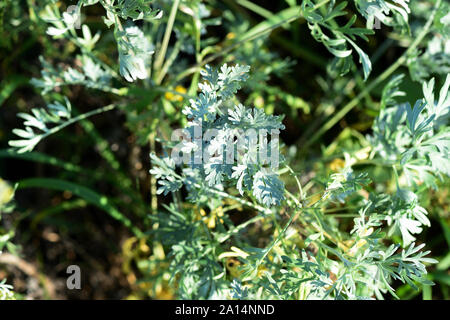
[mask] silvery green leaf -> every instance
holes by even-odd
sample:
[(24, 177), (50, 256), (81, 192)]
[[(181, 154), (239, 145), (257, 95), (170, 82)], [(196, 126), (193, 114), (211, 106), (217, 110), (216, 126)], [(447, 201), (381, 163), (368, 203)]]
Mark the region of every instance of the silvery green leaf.
[(163, 12), (160, 10), (153, 10), (151, 7), (151, 3), (154, 1), (144, 0), (118, 0), (117, 4), (115, 7), (117, 13), (124, 19), (131, 18), (134, 20), (139, 20), (144, 19), (148, 20), (155, 19), (161, 19)]
[[(0, 282), (0, 300), (6, 300), (13, 299), (14, 297), (13, 286), (8, 284), (6, 284), (6, 279), (2, 279)], [(1, 250), (0, 253), (1, 255)]]
[(12, 147), (15, 148), (17, 153), (22, 153), (31, 152), (34, 148), (40, 141), (41, 140), (41, 136), (33, 136), (35, 137), (28, 138), (25, 140), (11, 140), (7, 143)]
[(437, 109), (439, 110), (444, 108), (448, 108), (450, 105), (450, 96), (449, 92), (450, 82), (450, 74), (447, 74), (445, 82), (441, 89), (439, 93), (439, 99), (437, 105)]
[(67, 71), (64, 72), (63, 77), (64, 81), (68, 83), (77, 83), (77, 82), (81, 83), (85, 80), (85, 76), (80, 72), (72, 68), (68, 68)]
[(237, 65), (229, 67), (226, 63), (220, 68), (220, 72), (218, 75), (218, 83), (220, 88), (218, 93), (223, 99), (227, 99), (234, 95), (241, 87), (239, 83), (245, 81), (248, 77), (248, 73), (251, 67), (247, 66), (243, 66)]
[(232, 165), (224, 163), (225, 160), (221, 154), (220, 156), (212, 157), (209, 160), (204, 166), (205, 174), (206, 175), (205, 180), (209, 186), (216, 186), (221, 185), (225, 177), (231, 176), (231, 169)]
[(97, 32), (93, 38), (89, 27), (85, 24), (82, 25), (82, 30), (83, 38), (79, 37), (77, 39), (80, 44), (89, 51), (91, 51), (100, 38), (100, 31)]
[(77, 22), (80, 18), (80, 14), (79, 10), (73, 10), (75, 11), (67, 12), (63, 12), (63, 15), (62, 15), (64, 23), (65, 23), (68, 28), (73, 28)]
[(405, 28), (407, 27), (408, 20), (408, 16), (410, 12), (410, 9), (408, 4), (409, 0), (354, 0), (358, 9), (363, 16), (367, 19), (367, 28), (373, 28), (375, 19), (379, 20), (384, 24), (390, 26)]
[(325, 191), (323, 195), (322, 194), (322, 199), (326, 199), (337, 200), (342, 203), (344, 203), (346, 198), (350, 195), (361, 189), (363, 185), (370, 183), (370, 180), (367, 173), (362, 173), (354, 174), (351, 167), (345, 167), (341, 172), (337, 173), (331, 175)]
[(119, 53), (120, 74), (129, 82), (132, 82), (138, 79), (146, 79), (148, 76), (145, 66), (144, 60), (131, 54)]
[(71, 116), (71, 104), (69, 100), (65, 96), (65, 105), (64, 105), (57, 101), (51, 103), (47, 106), (49, 110), (51, 113), (56, 115), (61, 118), (64, 118), (69, 119)]
[(65, 85), (83, 85), (89, 88), (104, 90), (108, 91), (111, 86), (110, 82), (112, 77), (110, 73), (104, 69), (100, 64), (95, 62), (87, 55), (81, 55), (82, 68), (82, 72), (70, 67), (65, 71), (61, 68), (55, 68), (47, 62), (40, 56), (40, 60), (43, 67), (41, 73), (42, 78), (40, 79), (33, 78), (31, 82), (34, 86), (42, 89), (42, 93), (46, 94), (58, 87)]
[(68, 28), (63, 28), (49, 27), (46, 33), (51, 36), (58, 36), (62, 35), (68, 31)]
[(275, 206), (279, 205), (284, 199), (284, 183), (280, 180), (276, 174), (266, 169), (262, 169), (253, 176), (253, 181), (252, 192), (255, 197), (259, 202), (268, 207)]
[(13, 140), (9, 141), (9, 146), (16, 148), (19, 153), (32, 151), (37, 144), (44, 138), (49, 130), (47, 124), (58, 124), (65, 120), (71, 119), (71, 106), (69, 100), (65, 97), (65, 105), (64, 105), (57, 101), (48, 105), (46, 110), (42, 108), (41, 109), (35, 108), (31, 109), (31, 114), (22, 113), (18, 113), (17, 116), (25, 120), (23, 123), (25, 127), (25, 130), (21, 129), (14, 129), (13, 133), (22, 138), (25, 138), (22, 140)]
[(200, 94), (196, 100), (192, 99), (190, 101), (190, 106), (186, 106), (183, 110), (183, 113), (189, 117), (187, 118), (199, 120), (203, 121), (208, 122), (214, 121), (220, 104), (214, 92), (204, 91)]
[(386, 107), (394, 105), (396, 102), (395, 98), (404, 96), (407, 94), (404, 92), (399, 90), (399, 86), (404, 78), (404, 74), (399, 74), (399, 75), (392, 77), (389, 82), (385, 86), (382, 93), (382, 96), (380, 104), (382, 109), (386, 108)]
[(431, 226), (429, 219), (427, 217), (427, 213), (426, 209), (418, 205), (415, 205), (412, 210), (412, 214), (421, 224), (429, 227), (430, 226)]
[(116, 41), (118, 42), (119, 58), (119, 69), (120, 73), (127, 81), (132, 82), (138, 79), (146, 79), (148, 76), (147, 68), (150, 61), (150, 57), (153, 53), (152, 46), (141, 30), (135, 26), (130, 26), (125, 28), (123, 32), (119, 31), (115, 31)]
[(166, 195), (170, 192), (174, 192), (179, 190), (182, 187), (183, 183), (175, 178), (171, 176), (167, 176), (166, 179), (160, 179), (159, 182), (160, 187), (157, 190), (157, 194), (161, 194)]
[(35, 135), (31, 128), (29, 127), (27, 127), (26, 130), (20, 129), (13, 129), (12, 132), (13, 133), (18, 136), (22, 138), (29, 139), (35, 136)]
[[(205, 65), (205, 69), (200, 71), (200, 73), (204, 80), (205, 80), (211, 84), (211, 85), (216, 86), (219, 80), (219, 76), (218, 69), (214, 68), (209, 65)], [(219, 88), (213, 88), (213, 90), (217, 90)]]
[(41, 130), (46, 131), (47, 129), (47, 128), (46, 124), (35, 117), (31, 115), (24, 113), (18, 113), (17, 116), (24, 119), (25, 120), (24, 124), (28, 127), (34, 127)]
[(244, 164), (240, 164), (238, 165), (233, 167), (233, 172), (231, 177), (238, 180), (236, 186), (240, 194), (242, 195), (244, 194), (244, 190), (250, 190), (252, 186), (252, 182), (251, 175), (249, 168)]
[(427, 131), (432, 129), (431, 123), (434, 119), (435, 115), (434, 114), (427, 118), (418, 122), (420, 116), (426, 105), (423, 101), (419, 100), (415, 104), (413, 108), (408, 104), (406, 108), (407, 114), (407, 125), (413, 137), (419, 137)]
[(367, 80), (368, 77), (371, 72), (372, 68), (372, 65), (369, 56), (362, 50), (356, 45), (356, 43), (347, 38), (346, 38), (349, 43), (354, 47), (359, 56), (359, 61), (362, 65), (363, 66), (364, 80)]

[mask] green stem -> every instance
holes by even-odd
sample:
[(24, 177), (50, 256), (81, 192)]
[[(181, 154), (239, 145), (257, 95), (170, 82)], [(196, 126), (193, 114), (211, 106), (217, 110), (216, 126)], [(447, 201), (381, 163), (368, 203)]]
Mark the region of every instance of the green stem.
[[(227, 193), (220, 190), (218, 190), (212, 187), (206, 187), (207, 190), (218, 195), (222, 197), (231, 199), (236, 201), (244, 205), (252, 208), (265, 214), (271, 214), (273, 213), (271, 209), (260, 206), (238, 197), (233, 196)], [(174, 177), (182, 181), (185, 181), (190, 184), (196, 188), (205, 188), (205, 186), (203, 186), (197, 183), (190, 182), (183, 177), (175, 173), (173, 173)]]
[(392, 165), (392, 167), (394, 174), (394, 178), (395, 176), (397, 190), (401, 189), (400, 188), (399, 183), (399, 177), (398, 172), (395, 166), (396, 165)]
[(257, 215), (244, 222), (227, 232), (227, 234), (221, 237), (218, 237), (219, 244), (220, 243), (222, 243), (229, 239), (232, 236), (236, 234), (241, 230), (245, 228), (249, 225), (258, 221), (265, 218), (265, 217), (261, 215)]
[(303, 191), (303, 189), (299, 180), (297, 176), (293, 170), (290, 166), (286, 165), (291, 174), (294, 178), (297, 184), (298, 190), (299, 188), (300, 201), (303, 201), (305, 195)]
[[(268, 208), (266, 208), (250, 202), (246, 200), (231, 195), (225, 192), (216, 189), (211, 187), (207, 187), (206, 189), (211, 192), (216, 194), (222, 197), (231, 199), (236, 201), (244, 205), (252, 208), (265, 214), (270, 214), (274, 212)], [(195, 183), (191, 183), (194, 187), (199, 188), (205, 188), (199, 184)], [(186, 180), (178, 174), (174, 174), (175, 177), (181, 180)]]
[[(270, 214), (274, 212), (268, 208), (266, 208), (250, 202), (246, 200), (231, 195), (225, 192), (212, 188), (207, 188), (209, 192), (210, 191), (220, 196), (234, 200), (244, 205), (252, 208), (265, 214)], [(198, 184), (194, 184), (195, 187), (203, 187)]]
[(158, 73), (162, 66), (164, 61), (171, 34), (176, 15), (180, 1), (181, 0), (175, 0), (172, 6), (168, 21), (165, 32), (162, 44), (159, 52), (154, 64), (154, 70)]
[(169, 69), (177, 57), (180, 50), (181, 44), (181, 42), (177, 41), (171, 53), (166, 60), (159, 73), (156, 80), (156, 84), (161, 84), (163, 80)]
[(281, 239), (284, 234), (288, 228), (295, 219), (300, 213), (300, 211), (298, 211), (294, 214), (293, 214), (283, 229), (277, 237), (265, 251), (264, 255), (258, 260), (257, 265), (260, 265), (263, 261), (265, 258), (275, 246)]
[(298, 14), (282, 21), (272, 26), (262, 30), (252, 35), (233, 44), (219, 52), (208, 57), (201, 62), (184, 71), (176, 78), (175, 82), (179, 81), (184, 78), (198, 71), (205, 65), (213, 61), (218, 58), (227, 54), (236, 48), (247, 42), (254, 40), (274, 30), (281, 26), (294, 21), (302, 16)]
[(59, 125), (52, 128), (40, 136), (40, 137), (39, 141), (53, 134), (74, 123), (79, 121), (104, 112), (110, 111), (116, 108), (117, 106), (118, 105), (111, 104), (88, 112), (72, 118), (65, 122)]
[(256, 13), (265, 18), (269, 18), (269, 17), (273, 16), (273, 13), (270, 11), (250, 1), (244, 0), (237, 0), (236, 2), (240, 5)]

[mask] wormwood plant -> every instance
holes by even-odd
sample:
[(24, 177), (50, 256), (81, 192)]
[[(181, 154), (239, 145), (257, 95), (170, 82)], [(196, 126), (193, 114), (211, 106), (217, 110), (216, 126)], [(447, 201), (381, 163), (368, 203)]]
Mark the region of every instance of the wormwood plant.
[[(443, 174), (448, 175), (450, 139), (448, 121), (450, 102), (449, 88), (450, 74), (440, 92), (438, 100), (434, 99), (434, 79), (423, 85), (424, 99), (417, 101), (413, 108), (408, 104), (395, 104), (394, 97), (400, 93), (396, 87), (401, 77), (394, 78), (388, 85), (382, 100), (385, 105), (374, 124), (374, 134), (367, 137), (371, 145), (363, 155), (346, 154), (343, 168), (329, 177), (325, 188), (315, 201), (311, 201), (298, 179), (298, 193), (294, 194), (285, 189), (276, 172), (268, 171), (262, 162), (250, 163), (251, 151), (262, 147), (246, 136), (242, 137), (237, 129), (248, 128), (270, 130), (284, 129), (279, 118), (265, 115), (261, 110), (249, 109), (240, 104), (226, 104), (239, 87), (238, 82), (245, 81), (248, 68), (237, 65), (231, 68), (225, 65), (218, 71), (208, 67), (202, 75), (206, 81), (200, 85), (202, 92), (183, 112), (192, 120), (186, 126), (193, 131), (196, 125), (219, 128), (214, 138), (200, 146), (212, 157), (196, 165), (195, 148), (190, 140), (181, 142), (181, 150), (189, 155), (188, 165), (178, 174), (173, 159), (161, 159), (151, 155), (156, 167), (150, 171), (160, 180), (159, 193), (177, 192), (184, 184), (188, 192), (188, 199), (212, 212), (223, 211), (222, 205), (228, 199), (250, 207), (257, 211), (257, 216), (235, 227), (222, 213), (213, 230), (193, 226), (194, 211), (182, 209), (181, 204), (166, 207), (171, 216), (161, 215), (157, 221), (164, 226), (162, 234), (165, 243), (171, 240), (174, 259), (170, 266), (174, 278), (179, 275), (179, 297), (190, 298), (237, 297), (243, 299), (267, 298), (288, 299), (295, 298), (348, 299), (376, 297), (381, 299), (387, 291), (396, 296), (391, 284), (396, 279), (416, 287), (415, 283), (432, 284), (426, 277), (425, 263), (437, 263), (435, 259), (425, 257), (430, 251), (421, 251), (425, 244), (415, 246), (413, 234), (421, 233), (423, 226), (429, 226), (427, 212), (420, 204), (417, 182), (421, 181), (430, 186), (436, 186), (435, 179)], [(352, 169), (362, 160), (377, 162), (392, 168), (396, 178), (396, 191), (390, 194), (381, 194), (369, 189), (377, 189), (376, 185), (368, 189), (370, 182), (367, 172), (356, 172)], [(284, 214), (290, 220), (275, 228), (273, 238), (268, 245), (262, 248), (252, 246), (240, 231), (259, 220), (282, 220)], [(357, 213), (352, 231), (346, 232), (338, 228), (332, 218), (326, 216), (324, 210), (334, 202), (344, 202), (356, 197), (352, 211)], [(216, 262), (229, 257), (239, 258), (232, 264), (240, 264), (231, 285), (225, 269)], [(240, 140), (245, 146), (233, 155), (234, 166), (225, 161), (227, 144), (237, 145)], [(223, 191), (232, 187), (256, 201), (249, 201)], [(401, 243), (392, 243), (388, 236), (398, 232), (402, 237)], [(405, 179), (404, 184), (399, 180), (399, 169)], [(284, 163), (287, 173), (293, 171)], [(307, 238), (299, 243), (299, 235)], [(367, 196), (361, 197), (362, 189)]]
[[(8, 142), (11, 149), (0, 154), (50, 164), (64, 169), (64, 178), (33, 178), (20, 181), (16, 189), (39, 187), (71, 192), (125, 225), (133, 233), (123, 244), (124, 272), (134, 276), (131, 265), (134, 260), (141, 276), (131, 284), (139, 297), (195, 299), (382, 299), (389, 294), (398, 298), (397, 286), (403, 283), (417, 290), (433, 285), (425, 267), (435, 263), (425, 243), (417, 243), (417, 236), (431, 224), (425, 201), (427, 190), (440, 190), (450, 172), (450, 145), (449, 4), (439, 0), (416, 3), (405, 0), (304, 1), (286, 0), (287, 8), (275, 14), (250, 1), (214, 1), (80, 0), (70, 8), (57, 0), (27, 1), (31, 24), (41, 32), (45, 49), (39, 59), (42, 70), (30, 83), (41, 92), (46, 107), (32, 106), (28, 112), (17, 113), (24, 125), (12, 131), (15, 137)], [(299, 19), (306, 23), (305, 30), (332, 56), (329, 62), (301, 47), (298, 56), (320, 67), (324, 73), (308, 81), (318, 83), (323, 92), (319, 99), (307, 101), (289, 90), (289, 81), (282, 82), (296, 62), (290, 58), (280, 59), (267, 42), (269, 33), (279, 28), (296, 35)], [(151, 163), (149, 196), (128, 176), (107, 141), (88, 118), (113, 110), (124, 117), (126, 127), (136, 139), (137, 149), (150, 150)], [(77, 122), (108, 167), (92, 170), (34, 151), (48, 137)], [(364, 135), (351, 128), (346, 128), (328, 145), (322, 137), (356, 107), (374, 122)], [(372, 67), (392, 44), (396, 39), (406, 49), (393, 64), (373, 76)], [(288, 128), (286, 118), (301, 127), (300, 115), (312, 123), (292, 146), (285, 146), (279, 136)], [(422, 85), (422, 97), (415, 102), (399, 89), (406, 81), (399, 68), (408, 67), (410, 78)], [(391, 36), (369, 57), (367, 41), (375, 34), (378, 23), (389, 30)], [(107, 103), (83, 111), (74, 87)], [(234, 9), (237, 5), (265, 19), (253, 26)], [(119, 197), (103, 195), (97, 188), (99, 182), (108, 184)], [(293, 47), (281, 34), (272, 38), (285, 48)], [(0, 282), (0, 296), (11, 297), (9, 285)], [(1, 28), (10, 28), (12, 39), (18, 22), (12, 19)], [(13, 233), (0, 237), (0, 249), (9, 244)], [(97, 13), (93, 24), (83, 20), (90, 10)], [(7, 9), (20, 15), (21, 7), (12, 1)], [(382, 85), (380, 101), (373, 101), (374, 90)], [(60, 52), (47, 42), (66, 48)], [(295, 86), (304, 84), (294, 77)], [(216, 36), (225, 30), (225, 37)], [(323, 146), (317, 155), (319, 142)]]

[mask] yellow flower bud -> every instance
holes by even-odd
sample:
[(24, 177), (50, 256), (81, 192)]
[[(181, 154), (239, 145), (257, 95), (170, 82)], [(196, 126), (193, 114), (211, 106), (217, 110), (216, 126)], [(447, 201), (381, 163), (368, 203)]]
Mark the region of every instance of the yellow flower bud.
[(343, 168), (345, 167), (345, 161), (343, 159), (337, 158), (332, 161), (329, 166), (332, 171), (338, 171)]
[[(183, 96), (175, 94), (176, 93), (170, 92), (166, 92), (165, 94), (165, 98), (170, 101), (175, 101), (179, 102), (183, 101)], [(175, 92), (178, 92), (182, 94), (186, 94), (187, 90), (187, 89), (180, 85), (179, 85), (175, 88)]]
[(7, 182), (0, 178), (0, 206), (4, 205), (11, 201), (13, 198), (14, 194), (14, 190)]

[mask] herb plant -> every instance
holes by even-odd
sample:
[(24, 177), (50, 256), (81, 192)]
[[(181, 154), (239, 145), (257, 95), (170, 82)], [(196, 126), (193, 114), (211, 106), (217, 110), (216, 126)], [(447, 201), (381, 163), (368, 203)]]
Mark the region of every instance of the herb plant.
[[(33, 207), (23, 215), (32, 222), (67, 226), (64, 232), (73, 233), (69, 222), (51, 220), (50, 212), (69, 211), (91, 206), (126, 228), (126, 239), (121, 241), (121, 268), (131, 288), (130, 298), (189, 299), (402, 299), (421, 291), (427, 299), (436, 280), (448, 298), (448, 248), (434, 255), (423, 235), (437, 221), (450, 248), (447, 206), (450, 143), (449, 4), (441, 0), (414, 2), (407, 0), (298, 0), (288, 0), (272, 6), (283, 9), (274, 13), (252, 1), (80, 0), (70, 7), (69, 1), (26, 1), (26, 6), (6, 1), (0, 3), (1, 28), (11, 34), (2, 46), (11, 50), (23, 30), (33, 28), (42, 49), (35, 62), (41, 70), (32, 72), (28, 85), (41, 95), (40, 99), (19, 108), (9, 139), (8, 149), (0, 150), (0, 157), (27, 160), (62, 169), (58, 175), (17, 179), (16, 190), (0, 179), (0, 209), (9, 215), (26, 209), (12, 195), (42, 187), (82, 201), (66, 200), (38, 215)], [(8, 222), (0, 231), (0, 248), (16, 253), (14, 233), (15, 226)], [(0, 106), (24, 81), (10, 76), (1, 83)], [(111, 129), (129, 136), (130, 145), (120, 154)], [(10, 285), (0, 279), (0, 298), (14, 298)], [(111, 115), (106, 131), (93, 120)], [(99, 169), (91, 168), (86, 158), (99, 155)], [(432, 201), (443, 198), (442, 210), (433, 208)], [(27, 22), (16, 18), (29, 11)], [(296, 76), (295, 71), (308, 74), (306, 78)], [(297, 44), (307, 36), (306, 46)], [(385, 54), (392, 49), (395, 60)], [(380, 67), (379, 59), (390, 62)]]

